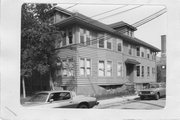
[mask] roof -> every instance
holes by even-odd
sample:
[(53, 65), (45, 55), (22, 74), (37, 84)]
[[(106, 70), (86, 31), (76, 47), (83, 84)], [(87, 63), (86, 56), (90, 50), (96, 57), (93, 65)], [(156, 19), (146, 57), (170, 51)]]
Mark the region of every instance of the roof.
[(98, 30), (109, 33), (110, 34), (114, 35), (118, 37), (123, 38), (124, 41), (135, 44), (136, 45), (141, 45), (146, 47), (152, 50), (152, 51), (159, 52), (161, 51), (157, 48), (139, 39), (134, 37), (134, 38), (118, 32), (114, 29), (107, 25), (96, 20), (92, 19), (91, 18), (84, 15), (76, 12), (77, 13), (71, 13), (71, 16), (66, 19), (63, 20), (58, 23), (55, 24), (55, 26), (60, 26), (64, 27), (71, 24), (79, 24), (89, 27), (89, 28)]
[(116, 29), (114, 28), (119, 28), (125, 26), (126, 26), (133, 30), (137, 30), (136, 27), (133, 26), (128, 24), (128, 23), (123, 22), (125, 21), (119, 21), (121, 22), (117, 22), (109, 25), (107, 26), (111, 26), (109, 27)]
[(130, 59), (129, 58), (124, 62), (128, 64), (128, 63), (131, 64), (139, 64), (141, 63), (136, 60), (132, 59)]

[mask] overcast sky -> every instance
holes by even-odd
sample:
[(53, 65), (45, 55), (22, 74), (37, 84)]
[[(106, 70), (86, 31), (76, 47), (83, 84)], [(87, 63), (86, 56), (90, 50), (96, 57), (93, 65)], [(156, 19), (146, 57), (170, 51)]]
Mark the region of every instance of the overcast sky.
[[(154, 13), (158, 12), (159, 11), (166, 7), (160, 4), (158, 5), (152, 5), (132, 4), (116, 4), (116, 2), (110, 2), (113, 4), (107, 4), (106, 6), (106, 2), (102, 2), (102, 0), (92, 0), (87, 2), (92, 3), (98, 3), (97, 5), (93, 4), (80, 4), (81, 2), (77, 2), (80, 3), (76, 5), (74, 4), (73, 3), (77, 3), (74, 1), (75, 2), (68, 1), (70, 2), (64, 1), (65, 2), (62, 1), (60, 5), (59, 3), (58, 6), (59, 6), (73, 12), (78, 12), (83, 14), (87, 16), (100, 21), (106, 24), (110, 24), (116, 22), (123, 21), (131, 25), (138, 21), (143, 19)], [(137, 28), (137, 31), (135, 31), (135, 37), (136, 37), (152, 45), (161, 49), (161, 35), (166, 35), (167, 29), (167, 13), (164, 14), (149, 22)], [(133, 8), (136, 7), (137, 7), (136, 9), (133, 9), (129, 11), (118, 14), (118, 13), (129, 9)], [(112, 11), (104, 14), (98, 15), (98, 14), (108, 11), (110, 10), (114, 10)], [(63, 3), (72, 3), (72, 4), (62, 4)], [(98, 16), (93, 17), (91, 17), (95, 15), (97, 15)], [(139, 7), (138, 8), (139, 5), (143, 5)], [(105, 19), (100, 19), (100, 18), (104, 18)], [(99, 4), (101, 3), (104, 3), (103, 4)], [(111, 17), (105, 17), (108, 16), (109, 16)], [(109, 15), (114, 15), (112, 16), (111, 16)], [(85, 3), (85, 1), (83, 2), (84, 3)], [(115, 15), (112, 14), (117, 14)]]

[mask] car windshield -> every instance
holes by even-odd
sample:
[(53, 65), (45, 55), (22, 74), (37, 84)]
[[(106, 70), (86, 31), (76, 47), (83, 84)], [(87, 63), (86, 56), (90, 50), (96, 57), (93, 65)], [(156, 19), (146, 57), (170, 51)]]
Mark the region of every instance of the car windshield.
[(150, 88), (159, 88), (159, 85), (157, 84), (150, 84)]
[(39, 93), (35, 95), (28, 101), (33, 102), (46, 102), (48, 95), (48, 93)]

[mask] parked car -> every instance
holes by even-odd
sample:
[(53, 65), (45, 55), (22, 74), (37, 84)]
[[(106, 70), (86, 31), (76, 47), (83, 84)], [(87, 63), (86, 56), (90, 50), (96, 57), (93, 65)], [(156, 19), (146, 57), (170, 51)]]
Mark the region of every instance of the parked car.
[(36, 93), (35, 95), (30, 98), (28, 102), (25, 102), (24, 106), (29, 106), (35, 108), (67, 108), (90, 108), (95, 107), (93, 106), (100, 104), (97, 101), (97, 99), (93, 97), (90, 97), (82, 95), (76, 95), (75, 92), (71, 91), (66, 91), (62, 90), (64, 91), (44, 91)]
[(147, 97), (154, 97), (157, 101), (160, 97), (165, 96), (166, 96), (166, 87), (164, 83), (152, 83), (148, 86), (150, 87), (139, 91), (138, 94), (139, 95), (141, 100), (142, 100)]

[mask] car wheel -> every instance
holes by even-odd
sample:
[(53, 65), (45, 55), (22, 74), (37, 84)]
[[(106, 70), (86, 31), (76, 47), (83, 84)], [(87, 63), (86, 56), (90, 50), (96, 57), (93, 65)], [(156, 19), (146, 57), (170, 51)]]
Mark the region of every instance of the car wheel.
[(158, 100), (160, 97), (159, 93), (156, 93), (155, 95), (155, 99)]
[(140, 99), (143, 100), (144, 100), (144, 96), (140, 96)]
[(79, 108), (83, 108), (81, 109), (88, 108), (88, 105), (84, 104), (81, 104), (77, 107)]

